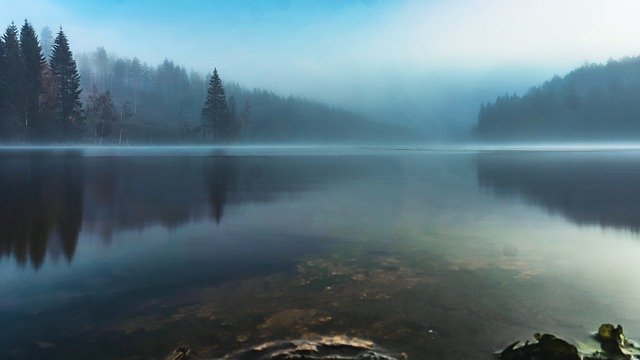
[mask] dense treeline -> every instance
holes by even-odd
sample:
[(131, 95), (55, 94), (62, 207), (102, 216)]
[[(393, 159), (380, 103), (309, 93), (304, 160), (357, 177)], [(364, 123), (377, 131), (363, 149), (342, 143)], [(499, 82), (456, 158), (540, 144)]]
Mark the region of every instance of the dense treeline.
[(201, 114), (207, 89), (207, 84), (203, 76), (195, 72), (190, 72), (166, 59), (159, 65), (154, 67), (142, 62), (136, 58), (130, 59), (120, 58), (108, 54), (104, 48), (99, 48), (93, 52), (78, 55), (78, 66), (83, 89), (90, 89), (90, 95), (84, 100), (96, 106), (88, 106), (89, 115), (94, 114), (93, 119), (97, 142), (156, 143), (198, 140), (202, 123)]
[(61, 28), (52, 43), (49, 62), (44, 58), (41, 46), (31, 24), (26, 19), (19, 32), (14, 22), (8, 26), (0, 41), (0, 138), (5, 141), (79, 141), (84, 130), (84, 122), (79, 96), (81, 92), (78, 72), (64, 32)]
[(611, 60), (605, 65), (586, 64), (563, 77), (556, 76), (540, 86), (532, 88), (524, 96), (508, 95), (498, 97), (495, 102), (481, 105), (475, 134), (484, 139), (515, 140), (539, 139), (558, 140), (590, 140), (621, 139), (628, 140), (637, 139), (640, 134), (640, 69), (640, 56), (617, 61)]
[(403, 127), (374, 122), (357, 114), (298, 97), (283, 97), (262, 89), (249, 90), (233, 82), (224, 83), (215, 73), (203, 75), (195, 71), (190, 71), (166, 58), (158, 67), (151, 66), (135, 58), (129, 59), (110, 54), (102, 47), (95, 51), (79, 55), (78, 61), (83, 89), (97, 88), (98, 93), (109, 91), (111, 99), (120, 109), (126, 102), (134, 115), (129, 126), (132, 142), (188, 142), (213, 141), (214, 127), (204, 119), (203, 115), (216, 117), (215, 112), (203, 111), (207, 98), (212, 101), (218, 98), (217, 103), (230, 116), (222, 119), (221, 125), (225, 135), (215, 141), (230, 140), (247, 143), (298, 142), (390, 141), (411, 139), (416, 137)]
[(403, 126), (376, 122), (362, 115), (352, 112), (334, 108), (321, 103), (294, 96), (282, 97), (268, 91), (259, 89), (249, 90), (233, 83), (225, 85), (230, 95), (237, 100), (237, 104), (249, 104), (248, 111), (249, 116), (242, 117), (243, 121), (242, 140), (249, 143), (281, 142), (323, 142), (327, 143), (370, 142), (405, 142), (409, 140), (416, 141), (420, 137)]
[(375, 123), (359, 115), (296, 97), (284, 98), (263, 90), (248, 90), (234, 83), (224, 84), (216, 70), (204, 76), (166, 59), (158, 66), (150, 66), (136, 58), (128, 59), (109, 54), (102, 46), (95, 51), (74, 57), (65, 34), (62, 29), (54, 36), (49, 28), (43, 28), (39, 37), (26, 19), (20, 30), (13, 22), (6, 30), (0, 41), (0, 141), (12, 143), (61, 143), (65, 142), (107, 144), (188, 143), (231, 143), (380, 141), (404, 139), (412, 137), (407, 130), (397, 126)]

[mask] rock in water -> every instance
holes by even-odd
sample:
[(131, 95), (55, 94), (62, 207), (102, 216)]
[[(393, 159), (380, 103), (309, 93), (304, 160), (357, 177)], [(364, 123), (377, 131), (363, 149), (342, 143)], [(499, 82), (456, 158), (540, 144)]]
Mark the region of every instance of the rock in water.
[[(575, 346), (550, 334), (535, 334), (536, 343), (531, 344), (527, 342), (522, 346), (517, 347), (519, 341), (514, 343), (509, 346), (499, 354), (500, 359), (507, 360), (581, 360), (580, 354)], [(612, 324), (601, 324), (595, 337), (600, 342), (602, 351), (598, 351), (591, 354), (584, 354), (583, 360), (625, 360), (640, 359), (640, 348), (630, 341), (626, 339), (622, 327), (618, 324), (615, 328)]]
[(573, 345), (562, 339), (557, 338), (554, 335), (546, 334), (541, 335), (537, 334), (534, 336), (538, 342), (542, 352), (548, 360), (580, 360), (577, 348)]
[(500, 359), (507, 360), (581, 360), (577, 348), (569, 343), (550, 334), (541, 334), (536, 333), (534, 337), (538, 342), (530, 344), (528, 341), (522, 346), (516, 347), (520, 342), (514, 343), (500, 353)]
[(611, 324), (602, 324), (599, 328), (596, 337), (598, 339), (605, 354), (615, 359), (631, 359), (630, 355), (624, 353), (622, 349), (629, 346), (624, 334), (623, 329), (620, 324), (615, 327)]

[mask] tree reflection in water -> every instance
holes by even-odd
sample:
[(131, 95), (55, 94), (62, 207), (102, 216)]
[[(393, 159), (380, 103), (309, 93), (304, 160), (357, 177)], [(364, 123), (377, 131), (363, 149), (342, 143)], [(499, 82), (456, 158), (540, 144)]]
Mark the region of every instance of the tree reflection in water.
[(71, 261), (74, 255), (83, 217), (83, 203), (84, 181), (83, 158), (78, 154), (72, 153), (62, 157), (40, 154), (33, 154), (26, 156), (6, 156), (1, 163), (0, 192), (0, 229), (0, 255), (13, 255), (20, 265), (30, 262), (35, 269), (39, 269), (44, 261), (48, 247), (56, 258), (61, 252), (67, 260)]
[(480, 153), (477, 158), (478, 183), (483, 188), (492, 189), (497, 196), (520, 195), (530, 203), (542, 207), (555, 214), (560, 214), (569, 220), (580, 225), (596, 225), (640, 232), (640, 165), (635, 154), (622, 152), (544, 152), (526, 153)]
[(211, 220), (218, 224), (228, 215), (225, 211), (228, 207), (246, 203), (261, 203), (274, 201), (282, 195), (313, 190), (332, 182), (360, 176), (373, 168), (372, 163), (356, 158), (328, 162), (319, 158), (303, 156), (235, 156), (219, 153), (208, 156), (84, 156), (78, 152), (8, 153), (0, 159), (0, 200), (3, 205), (0, 210), (0, 255), (14, 257), (19, 264), (31, 263), (36, 270), (41, 267), (48, 253), (55, 259), (61, 252), (69, 262), (75, 253), (80, 231), (98, 235), (107, 242), (118, 232), (143, 229), (158, 224), (171, 229), (196, 221)]

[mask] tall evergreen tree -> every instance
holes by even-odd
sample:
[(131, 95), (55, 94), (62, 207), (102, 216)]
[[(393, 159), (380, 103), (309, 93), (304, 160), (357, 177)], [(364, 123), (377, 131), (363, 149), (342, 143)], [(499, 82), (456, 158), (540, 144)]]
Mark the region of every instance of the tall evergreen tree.
[(80, 77), (77, 70), (77, 66), (69, 46), (68, 41), (62, 29), (60, 29), (54, 41), (50, 62), (51, 70), (55, 77), (57, 88), (58, 116), (57, 123), (61, 140), (78, 140), (84, 128), (82, 116), (82, 105), (79, 98), (81, 92), (80, 85)]
[(18, 37), (18, 30), (15, 24), (11, 23), (7, 28), (3, 36), (5, 59), (6, 73), (7, 91), (6, 95), (7, 99), (7, 106), (5, 110), (6, 119), (5, 120), (10, 132), (12, 132), (19, 128), (21, 123), (21, 109), (23, 108), (24, 78), (25, 69), (23, 57)]
[(4, 103), (5, 98), (7, 89), (7, 84), (6, 54), (5, 45), (1, 36), (0, 39), (0, 109), (2, 109), (5, 104)]
[(224, 140), (227, 128), (228, 116), (228, 106), (225, 91), (221, 80), (216, 69), (214, 69), (214, 72), (210, 80), (205, 103), (201, 113), (202, 121), (202, 125), (206, 135), (212, 134), (213, 141)]
[(5, 126), (6, 122), (5, 119), (7, 100), (8, 85), (7, 80), (6, 61), (5, 46), (4, 42), (2, 38), (0, 38), (0, 139), (4, 138), (5, 132)]
[(20, 46), (24, 61), (25, 70), (24, 77), (23, 109), (21, 110), (25, 125), (28, 129), (38, 128), (37, 120), (39, 114), (38, 99), (42, 89), (42, 73), (45, 62), (35, 31), (29, 22), (26, 20), (21, 29), (20, 38)]

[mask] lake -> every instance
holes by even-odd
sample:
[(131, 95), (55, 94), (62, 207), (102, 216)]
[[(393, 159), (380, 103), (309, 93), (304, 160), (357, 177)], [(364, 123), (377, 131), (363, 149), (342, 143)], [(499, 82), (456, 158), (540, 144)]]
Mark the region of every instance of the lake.
[(373, 149), (184, 149), (165, 150), (153, 149), (7, 149), (0, 152), (0, 359), (131, 359), (164, 358), (183, 345), (197, 358), (259, 359), (291, 347), (316, 346), (352, 354), (375, 351), (397, 359), (493, 359), (493, 353), (518, 340), (530, 339), (533, 332), (550, 332), (573, 342), (583, 341), (604, 322), (622, 323), (629, 338), (640, 338), (640, 151), (441, 151)]

